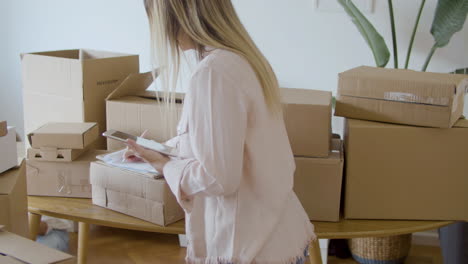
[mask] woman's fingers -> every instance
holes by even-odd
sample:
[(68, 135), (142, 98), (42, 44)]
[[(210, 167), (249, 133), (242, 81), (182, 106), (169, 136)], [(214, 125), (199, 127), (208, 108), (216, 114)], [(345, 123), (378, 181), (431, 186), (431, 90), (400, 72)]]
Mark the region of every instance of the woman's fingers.
[(148, 129), (144, 130), (143, 132), (140, 136), (141, 138), (145, 138), (147, 133), (148, 133)]

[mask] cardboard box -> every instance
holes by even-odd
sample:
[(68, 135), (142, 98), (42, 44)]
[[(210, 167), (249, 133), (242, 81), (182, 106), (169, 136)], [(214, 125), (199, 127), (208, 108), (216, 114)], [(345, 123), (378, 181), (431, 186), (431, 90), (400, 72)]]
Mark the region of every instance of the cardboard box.
[(468, 174), (468, 120), (460, 119), (451, 129), (428, 128), (389, 124), (349, 119), (346, 126), (346, 177), (345, 200), (345, 217), (349, 219), (397, 219), (420, 220), (468, 220)]
[(8, 132), (7, 127), (7, 122), (5, 121), (0, 121), (0, 137), (2, 137), (6, 135), (7, 135)]
[(53, 162), (45, 161), (27, 160), (27, 177), (28, 195), (45, 196), (69, 197), (84, 198), (92, 198), (91, 187), (89, 177), (89, 173), (90, 163), (96, 160), (96, 156), (97, 156), (108, 152), (101, 150), (89, 150), (76, 160), (71, 162)]
[(0, 231), (0, 251), (7, 256), (0, 255), (0, 263), (5, 264), (39, 263), (42, 264), (69, 264), (76, 263), (76, 259), (73, 256), (51, 248), (30, 240), (5, 231)]
[[(165, 115), (164, 104), (160, 98), (156, 98), (156, 91), (145, 91), (153, 82), (153, 76), (151, 72), (139, 74), (133, 74), (127, 77), (118, 88), (107, 97), (107, 129), (113, 129), (135, 135), (140, 135), (148, 128), (147, 138), (152, 139), (159, 142), (163, 142), (175, 136), (176, 128), (182, 109), (183, 94), (176, 94), (176, 108)], [(107, 143), (108, 150), (116, 150), (126, 147), (123, 143), (108, 138)], [(173, 126), (169, 129), (173, 130), (173, 133), (168, 132), (164, 116), (172, 120)]]
[[(139, 72), (139, 60), (138, 55), (133, 55), (84, 49), (79, 49), (22, 54), (22, 63), (23, 99), (25, 134), (29, 133), (48, 122), (95, 122), (99, 124), (100, 133), (106, 130), (105, 98), (118, 86), (120, 82), (130, 74)], [(105, 149), (105, 139), (101, 138), (96, 144), (98, 149)]]
[(0, 137), (0, 173), (5, 171), (18, 165), (18, 159), (16, 141), (16, 132), (14, 127), (8, 127), (8, 133), (4, 136)]
[(313, 90), (282, 88), (281, 92), (283, 104), (285, 104), (284, 113), (284, 119), (293, 154), (297, 156), (320, 157), (324, 157), (328, 156), (330, 150), (331, 134), (332, 98), (331, 92)]
[(151, 176), (117, 168), (99, 161), (92, 163), (90, 171), (91, 177), (93, 204), (100, 206), (145, 220), (155, 224), (166, 226), (184, 218), (184, 212), (164, 179), (155, 179)]
[[(0, 174), (0, 225), (5, 226), (5, 229), (9, 231), (25, 237), (29, 237), (28, 217), (27, 208), (26, 179), (26, 165), (23, 160), (19, 168), (14, 168)], [(3, 248), (0, 247), (0, 252), (3, 252)]]
[(449, 128), (462, 116), (464, 104), (464, 96), (468, 90), (468, 82), (467, 75), (455, 74), (448, 74), (421, 72), (409, 70), (376, 68), (370, 67), (359, 67), (339, 74), (339, 81), (335, 115), (352, 118), (418, 126)]
[(294, 190), (309, 216), (309, 220), (320, 221), (325, 221), (338, 222), (340, 219), (340, 205), (342, 189), (342, 185), (344, 156), (341, 139), (333, 139), (332, 143), (333, 149), (327, 158), (295, 157), (296, 167), (294, 182)]
[(49, 147), (65, 149), (84, 149), (92, 144), (99, 136), (99, 131), (97, 123), (47, 123), (34, 131), (28, 135), (29, 142), (33, 148)]
[(77, 159), (81, 155), (87, 151), (87, 149), (59, 149), (51, 147), (44, 147), (39, 149), (31, 148), (27, 149), (27, 157), (29, 160), (44, 161), (67, 162), (73, 161)]

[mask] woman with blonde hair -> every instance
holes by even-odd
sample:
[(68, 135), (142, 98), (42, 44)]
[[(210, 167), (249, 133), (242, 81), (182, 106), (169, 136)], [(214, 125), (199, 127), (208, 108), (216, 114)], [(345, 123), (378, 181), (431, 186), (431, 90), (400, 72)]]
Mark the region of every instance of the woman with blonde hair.
[(150, 24), (154, 62), (159, 68), (158, 74), (161, 79), (168, 109), (174, 104), (174, 89), (178, 74), (182, 51), (194, 50), (199, 60), (190, 81), (177, 131), (178, 136), (171, 141), (179, 150), (178, 158), (170, 158), (159, 153), (140, 147), (131, 140), (127, 143), (134, 156), (152, 164), (164, 177), (186, 214), (186, 230), (188, 245), (186, 263), (205, 264), (231, 263), (238, 264), (289, 264), (304, 263), (308, 245), (315, 237), (313, 227), (293, 190), (294, 160), (283, 120), (278, 83), (271, 66), (256, 46), (241, 23), (230, 0), (144, 0)]

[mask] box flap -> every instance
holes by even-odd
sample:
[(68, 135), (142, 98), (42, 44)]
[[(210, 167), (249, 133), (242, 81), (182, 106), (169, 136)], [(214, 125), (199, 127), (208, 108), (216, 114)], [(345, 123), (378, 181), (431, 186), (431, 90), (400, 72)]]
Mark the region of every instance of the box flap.
[(87, 49), (74, 49), (70, 50), (63, 50), (51, 51), (39, 52), (23, 53), (19, 55), (22, 60), (25, 56), (30, 55), (46, 56), (53, 57), (78, 60), (85, 60), (100, 59), (120, 57), (129, 56), (136, 56), (138, 55), (104, 51), (95, 50)]
[(11, 193), (17, 183), (18, 178), (20, 175), (21, 171), (20, 167), (24, 164), (19, 164), (21, 165), (17, 168), (13, 168), (4, 172), (0, 174), (0, 195), (7, 195)]
[(8, 132), (7, 127), (7, 122), (5, 121), (0, 121), (0, 137), (2, 137), (6, 135), (7, 135)]
[(281, 97), (283, 103), (288, 104), (314, 105), (330, 105), (332, 98), (332, 93), (327, 91), (323, 91), (303, 89), (284, 88), (280, 88)]
[(453, 127), (458, 128), (468, 128), (468, 120), (466, 119), (459, 119), (454, 125)]
[(146, 89), (153, 83), (153, 72), (145, 72), (147, 73), (136, 74), (132, 74), (127, 77), (113, 92), (109, 94), (106, 100), (110, 100), (119, 98), (124, 96), (135, 95), (142, 93), (145, 93)]
[(468, 79), (467, 75), (457, 74), (446, 74), (440, 73), (422, 72), (410, 70), (381, 68), (362, 66), (340, 73), (339, 76), (339, 87), (338, 92), (339, 96), (348, 96), (373, 99), (402, 102), (444, 106), (450, 106), (458, 90), (465, 90), (466, 82), (462, 86), (463, 80)]
[(27, 263), (42, 263), (46, 264), (51, 263), (56, 263), (67, 260), (73, 258), (73, 256), (64, 253), (50, 248), (22, 237), (13, 234), (5, 231), (0, 231), (0, 246), (1, 252), (5, 254), (13, 257)]

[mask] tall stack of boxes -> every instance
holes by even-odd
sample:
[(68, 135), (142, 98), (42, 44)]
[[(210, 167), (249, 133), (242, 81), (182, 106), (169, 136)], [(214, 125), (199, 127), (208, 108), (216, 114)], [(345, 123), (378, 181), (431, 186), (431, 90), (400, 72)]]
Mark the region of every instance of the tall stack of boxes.
[[(100, 206), (139, 218), (156, 224), (165, 226), (184, 218), (184, 212), (176, 200), (165, 180), (152, 174), (137, 172), (116, 167), (101, 161), (91, 163), (91, 178), (93, 203)], [(181, 114), (183, 94), (176, 94), (176, 107), (168, 113), (164, 112), (162, 98), (156, 98), (156, 92), (146, 91), (154, 81), (154, 75), (150, 72), (138, 74), (130, 74), (106, 99), (107, 115), (107, 128), (116, 130), (135, 135), (139, 135), (147, 129), (146, 137), (162, 143), (172, 137), (165, 128), (166, 123), (162, 116), (171, 117), (174, 131)], [(108, 139), (107, 146), (109, 150), (118, 150), (124, 147), (122, 143), (112, 139)]]
[(466, 190), (468, 183), (468, 120), (461, 118), (465, 95), (468, 90), (468, 80), (466, 75), (443, 74), (367, 67), (359, 67), (340, 74), (336, 110), (335, 114), (346, 117), (345, 137), (346, 165), (345, 218), (352, 219), (397, 219), (420, 220), (468, 220), (468, 196)]
[(90, 163), (96, 160), (97, 155), (105, 153), (107, 151), (90, 149), (93, 144), (99, 137), (99, 131), (97, 123), (47, 123), (28, 135), (29, 142), (31, 146), (27, 152), (27, 175), (28, 195), (66, 197), (91, 198), (91, 187), (89, 177), (89, 171)]
[(340, 221), (340, 204), (342, 189), (342, 175), (344, 159), (341, 139), (332, 135), (331, 123), (332, 109), (332, 97), (331, 92), (297, 89), (282, 88), (281, 93), (284, 106), (284, 119), (292, 150), (295, 157), (296, 168), (294, 182), (294, 190), (311, 220), (320, 221)]

